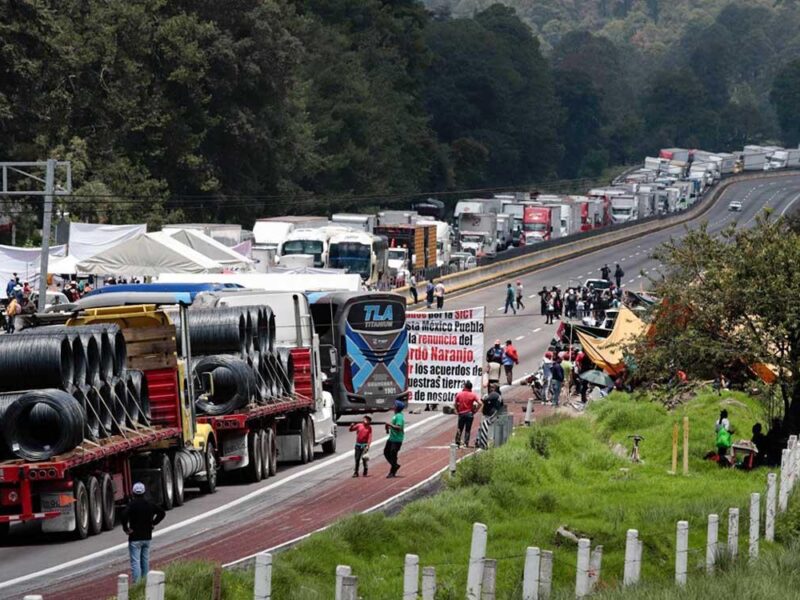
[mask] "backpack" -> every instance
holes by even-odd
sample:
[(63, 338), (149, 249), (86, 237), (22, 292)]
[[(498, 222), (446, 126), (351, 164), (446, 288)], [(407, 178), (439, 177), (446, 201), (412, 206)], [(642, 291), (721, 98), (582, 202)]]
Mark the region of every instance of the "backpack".
[(730, 432), (724, 427), (720, 427), (716, 437), (716, 443), (717, 447), (730, 448), (732, 445), (732, 436)]

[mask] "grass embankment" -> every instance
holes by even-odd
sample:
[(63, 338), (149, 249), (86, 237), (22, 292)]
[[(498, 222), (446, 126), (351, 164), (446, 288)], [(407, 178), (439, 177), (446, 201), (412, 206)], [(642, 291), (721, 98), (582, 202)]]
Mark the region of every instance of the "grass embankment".
[[(464, 592), (472, 523), (479, 521), (489, 525), (488, 557), (498, 559), (498, 598), (519, 598), (525, 547), (534, 545), (554, 551), (554, 596), (574, 594), (575, 545), (554, 535), (561, 524), (603, 546), (602, 587), (612, 589), (621, 581), (626, 529), (637, 528), (644, 543), (642, 581), (656, 586), (672, 580), (676, 521), (684, 519), (690, 522), (690, 580), (699, 579), (704, 557), (706, 518), (710, 512), (720, 513), (720, 538), (725, 539), (728, 507), (741, 508), (741, 552), (746, 556), (748, 494), (765, 489), (767, 471), (746, 472), (720, 469), (702, 458), (713, 445), (713, 425), (722, 404), (728, 409), (739, 437), (745, 437), (754, 422), (762, 419), (759, 404), (741, 394), (726, 394), (724, 399), (707, 393), (670, 413), (658, 403), (617, 394), (590, 407), (587, 418), (549, 420), (528, 429), (518, 429), (508, 445), (462, 462), (456, 475), (438, 495), (411, 503), (397, 515), (370, 514), (350, 517), (276, 557), (273, 584), (274, 598), (308, 599), (331, 598), (336, 564), (349, 564), (359, 579), (359, 596), (371, 600), (400, 597), (404, 554), (419, 554), (421, 566), (436, 566), (440, 598), (462, 598)], [(690, 476), (669, 475), (673, 424), (687, 415), (690, 420)], [(211, 567), (184, 565), (168, 569), (167, 598), (199, 598), (190, 588), (192, 579), (210, 580)], [(251, 598), (251, 574), (225, 574), (225, 599)], [(644, 435), (641, 452), (644, 463), (635, 465), (611, 451), (615, 443), (630, 449), (629, 434)], [(759, 571), (766, 582), (775, 559), (766, 558)], [(762, 553), (769, 554), (769, 547), (762, 543)], [(742, 561), (734, 570), (745, 569)]]

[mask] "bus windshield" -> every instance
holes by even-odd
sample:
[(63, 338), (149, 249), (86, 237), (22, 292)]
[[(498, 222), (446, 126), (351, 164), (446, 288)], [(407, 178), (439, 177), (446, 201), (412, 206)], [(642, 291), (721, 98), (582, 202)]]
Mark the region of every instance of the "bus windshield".
[(314, 256), (314, 265), (318, 267), (322, 267), (322, 255), (324, 246), (322, 241), (314, 240), (290, 240), (285, 242), (284, 241), (282, 253), (285, 255), (300, 254), (308, 254)]
[(329, 266), (332, 268), (340, 268), (344, 269), (349, 273), (357, 273), (364, 279), (370, 278), (371, 270), (371, 265), (372, 255), (370, 246), (356, 242), (343, 242), (334, 244), (330, 247), (329, 258)]

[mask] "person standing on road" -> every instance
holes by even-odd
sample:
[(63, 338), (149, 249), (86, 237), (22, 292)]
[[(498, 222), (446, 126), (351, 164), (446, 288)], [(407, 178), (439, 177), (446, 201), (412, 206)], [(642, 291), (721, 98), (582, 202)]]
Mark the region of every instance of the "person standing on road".
[(523, 301), (523, 296), (524, 292), (523, 285), (519, 279), (516, 284), (516, 307), (519, 311), (525, 308)]
[(542, 315), (547, 315), (547, 307), (548, 303), (549, 293), (545, 285), (542, 289), (538, 294), (540, 298), (540, 306)]
[(499, 391), (499, 386), (494, 385), (489, 387), (489, 391), (482, 401), (482, 416), (476, 443), (476, 447), (486, 449), (489, 447), (489, 429), (493, 424), (497, 417), (498, 412), (503, 403), (501, 395)]
[(511, 283), (507, 284), (505, 301), (504, 314), (507, 314), (509, 307), (516, 316), (515, 299), (515, 292), (513, 287)]
[(427, 281), (426, 287), (426, 304), (428, 309), (430, 309), (434, 302), (434, 292), (435, 286), (432, 278)]
[(409, 281), (409, 286), (412, 299), (414, 304), (418, 303), (419, 299), (418, 300), (417, 280), (415, 275), (411, 273)]
[(519, 364), (519, 359), (517, 350), (513, 345), (510, 339), (506, 341), (502, 362), (505, 372), (508, 385), (512, 385), (513, 377), (513, 369), (515, 365)]
[(128, 543), (132, 582), (136, 583), (149, 572), (149, 563), (150, 549), (153, 529), (166, 517), (165, 510), (144, 498), (145, 488), (144, 483), (138, 482), (132, 486), (133, 497), (123, 511), (121, 519), (123, 530), (128, 536)]
[(371, 425), (372, 419), (370, 415), (365, 415), (361, 423), (355, 423), (350, 425), (349, 430), (356, 432), (355, 455), (355, 470), (353, 476), (356, 479), (359, 475), (359, 467), (363, 462), (363, 476), (368, 477), (368, 454), (369, 448), (372, 442), (372, 429)]
[(434, 290), (434, 295), (436, 299), (437, 310), (442, 310), (444, 305), (445, 288), (441, 281), (435, 285)]
[(610, 281), (610, 269), (607, 263), (600, 269), (602, 279), (607, 280), (605, 281)]
[(472, 390), (473, 387), (471, 381), (466, 381), (463, 386), (462, 390), (455, 395), (455, 409), (457, 416), (457, 429), (455, 437), (455, 442), (457, 446), (461, 447), (463, 438), (463, 446), (468, 447), (475, 413), (479, 410), (482, 404), (480, 398)]
[(556, 311), (556, 302), (555, 293), (549, 293), (547, 300), (546, 313), (546, 320), (545, 324), (553, 324)]
[(614, 276), (617, 288), (621, 288), (621, 281), (624, 276), (624, 272), (621, 267), (619, 263), (616, 263), (616, 267), (614, 272)]
[(551, 391), (552, 403), (554, 407), (558, 407), (565, 375), (564, 370), (561, 364), (561, 358), (556, 357), (551, 368)]
[(394, 414), (390, 422), (385, 425), (388, 435), (388, 439), (384, 448), (384, 456), (391, 467), (387, 478), (394, 478), (401, 465), (398, 462), (398, 456), (404, 439), (405, 419), (403, 413), (405, 405), (402, 401), (396, 399), (394, 407)]

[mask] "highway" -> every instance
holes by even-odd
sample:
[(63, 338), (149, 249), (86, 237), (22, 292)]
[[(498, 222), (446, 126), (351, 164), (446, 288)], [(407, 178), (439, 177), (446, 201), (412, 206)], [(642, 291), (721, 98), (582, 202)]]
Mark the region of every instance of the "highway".
[[(352, 471), (352, 436), (344, 425), (339, 427), (339, 452), (330, 458), (317, 454), (317, 460), (309, 465), (283, 465), (277, 476), (261, 483), (222, 486), (213, 496), (196, 496), (187, 488), (187, 504), (169, 512), (166, 521), (158, 530), (154, 545), (156, 557), (160, 548), (195, 550), (212, 540), (224, 537), (229, 528), (246, 520), (279, 519), (281, 505), (300, 498), (313, 503), (315, 491), (347, 478)], [(525, 289), (526, 309), (515, 315), (502, 313), (505, 281), (476, 290), (446, 297), (445, 308), (487, 307), (486, 345), (496, 339), (512, 339), (519, 350), (521, 362), (515, 373), (515, 378), (533, 370), (538, 364), (557, 325), (546, 326), (540, 313), (537, 292), (544, 286), (560, 285), (562, 289), (588, 278), (598, 278), (601, 265), (620, 262), (626, 274), (622, 285), (635, 289), (648, 289), (648, 277), (656, 275), (658, 266), (651, 257), (653, 249), (670, 238), (680, 236), (686, 226), (682, 224), (645, 237), (602, 249), (520, 277)], [(126, 539), (120, 528), (82, 541), (74, 541), (35, 533), (36, 526), (14, 526), (5, 547), (0, 547), (0, 597), (17, 597), (28, 591), (56, 590), (63, 583), (96, 573), (124, 572), (127, 558)], [(792, 209), (800, 196), (800, 174), (785, 177), (733, 184), (698, 222), (707, 221), (712, 232), (719, 232), (734, 221), (741, 226), (750, 226), (762, 208), (769, 207), (779, 214)], [(420, 445), (453, 425), (452, 419), (436, 411), (409, 415), (407, 445)], [(373, 473), (382, 477), (384, 469), (383, 459), (374, 451)], [(726, 210), (731, 200), (742, 200), (743, 212), (736, 213)], [(376, 428), (376, 450), (382, 446), (383, 428)], [(382, 421), (385, 417), (377, 414), (376, 420)]]

